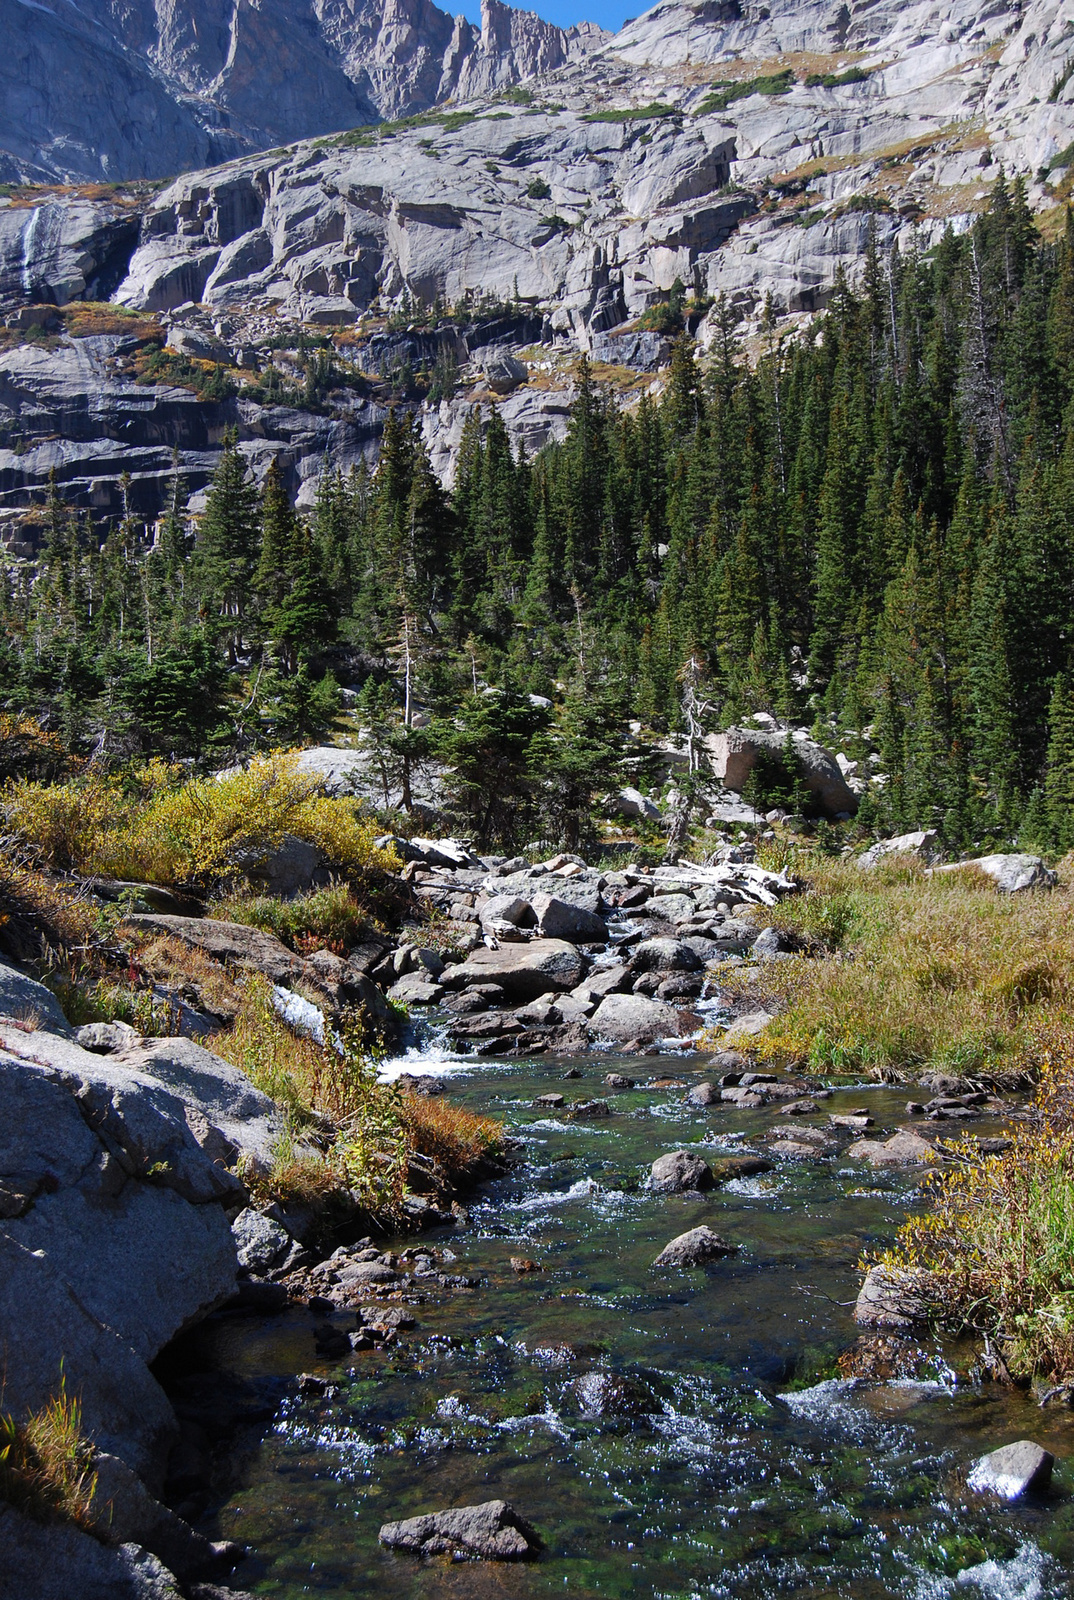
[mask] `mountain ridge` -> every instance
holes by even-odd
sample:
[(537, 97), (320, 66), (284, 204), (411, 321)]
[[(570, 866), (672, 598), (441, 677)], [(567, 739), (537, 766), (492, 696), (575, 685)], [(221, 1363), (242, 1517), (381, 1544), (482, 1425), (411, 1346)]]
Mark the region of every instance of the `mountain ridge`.
[(159, 179), (294, 141), (423, 111), (451, 97), (481, 95), (553, 71), (603, 34), (587, 24), (567, 31), (495, 0), (483, 0), (481, 28), (441, 10), (430, 0), (201, 0), (105, 0), (100, 18), (88, 15), (70, 0), (0, 0), (0, 25), (8, 47), (0, 63), (0, 181), (19, 183)]

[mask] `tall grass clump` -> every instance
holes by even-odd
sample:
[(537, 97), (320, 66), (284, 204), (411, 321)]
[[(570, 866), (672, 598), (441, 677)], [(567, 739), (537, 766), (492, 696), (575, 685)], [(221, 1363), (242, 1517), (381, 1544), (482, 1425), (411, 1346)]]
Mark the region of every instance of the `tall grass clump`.
[(1046, 1047), (1034, 1121), (1012, 1127), (1010, 1149), (998, 1155), (981, 1156), (970, 1139), (952, 1147), (961, 1160), (928, 1180), (928, 1210), (905, 1224), (895, 1245), (881, 1260), (893, 1270), (928, 1274), (928, 1292), (938, 1319), (953, 1332), (972, 1332), (991, 1342), (998, 1353), (997, 1372), (1017, 1380), (1039, 1376), (1074, 1382), (1074, 1049), (1069, 1035)]
[(155, 760), (135, 772), (119, 775), (89, 770), (63, 783), (45, 784), (20, 779), (8, 784), (1, 801), (5, 824), (34, 852), (40, 865), (107, 877), (205, 889), (225, 882), (267, 857), (289, 833), (319, 847), (328, 862), (350, 877), (399, 866), (393, 853), (375, 847), (376, 825), (353, 798), (323, 795), (316, 777), (300, 771), (295, 751), (252, 759), (249, 766), (216, 778), (190, 778), (183, 769)]
[(379, 1082), (380, 1049), (368, 1040), (357, 1013), (349, 1013), (323, 1042), (293, 1032), (273, 1007), (271, 985), (256, 975), (243, 983), (243, 1000), (231, 1030), (213, 1036), (212, 1048), (245, 1073), (256, 1086), (275, 1100), (285, 1114), (286, 1132), (278, 1142), (271, 1172), (245, 1175), (260, 1197), (330, 1206), (343, 1192), (386, 1219), (398, 1213), (406, 1193), (409, 1154), (415, 1152), (435, 1160), (448, 1181), (467, 1177), (499, 1143), (503, 1134), (497, 1123), (462, 1110), (404, 1094), (398, 1085)]
[(319, 948), (327, 948), (343, 955), (371, 930), (369, 918), (350, 886), (344, 883), (335, 883), (288, 900), (268, 895), (227, 894), (212, 903), (210, 915), (251, 926), (273, 934), (289, 947), (303, 953)]
[(927, 1068), (965, 1077), (1035, 1072), (1043, 1063), (1049, 1038), (1074, 1026), (1074, 926), (1069, 885), (1047, 892), (1001, 895), (984, 875), (971, 871), (928, 876), (917, 863), (891, 863), (866, 874), (850, 863), (798, 856), (795, 868), (808, 884), (805, 894), (784, 901), (769, 917), (796, 948), (797, 958), (728, 977), (725, 984), (769, 1001), (778, 1014), (755, 1043), (759, 1053), (823, 1071), (863, 1074), (897, 1080)]
[(68, 1395), (62, 1371), (58, 1392), (42, 1408), (20, 1423), (8, 1414), (0, 1414), (0, 1498), (40, 1522), (69, 1521), (88, 1528), (92, 1520), (91, 1510), (96, 1477), (92, 1467), (93, 1450), (83, 1435), (80, 1401)]

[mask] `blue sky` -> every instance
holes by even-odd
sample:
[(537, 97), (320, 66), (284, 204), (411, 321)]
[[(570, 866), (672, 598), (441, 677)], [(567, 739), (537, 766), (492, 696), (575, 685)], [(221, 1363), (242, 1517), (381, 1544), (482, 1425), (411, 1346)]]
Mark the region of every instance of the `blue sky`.
[[(637, 0), (633, 3), (618, 3), (614, 0), (509, 0), (519, 9), (533, 10), (541, 17), (562, 27), (566, 27), (581, 21), (591, 21), (612, 31), (618, 31), (629, 17), (640, 15), (654, 0)], [(439, 0), (442, 9), (454, 14), (460, 11), (476, 24), (480, 22), (480, 0)]]

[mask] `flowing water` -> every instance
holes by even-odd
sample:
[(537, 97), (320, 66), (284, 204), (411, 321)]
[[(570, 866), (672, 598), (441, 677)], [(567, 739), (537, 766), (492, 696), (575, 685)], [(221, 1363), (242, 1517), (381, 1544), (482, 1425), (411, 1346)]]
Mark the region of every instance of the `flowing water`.
[[(1024, 1509), (981, 1506), (962, 1486), (966, 1464), (979, 1453), (1028, 1435), (1063, 1457), (1074, 1454), (1074, 1416), (975, 1380), (969, 1348), (934, 1349), (916, 1381), (858, 1382), (839, 1379), (834, 1359), (857, 1335), (851, 1313), (860, 1254), (889, 1240), (916, 1197), (912, 1173), (874, 1173), (844, 1159), (791, 1163), (696, 1198), (651, 1194), (643, 1185), (651, 1162), (665, 1150), (696, 1145), (702, 1154), (756, 1150), (777, 1109), (690, 1108), (686, 1089), (703, 1075), (703, 1057), (617, 1060), (614, 1056), (579, 1058), (582, 1080), (564, 1084), (565, 1060), (441, 1062), (453, 1099), (498, 1117), (522, 1140), (517, 1167), (474, 1199), (469, 1228), (430, 1236), (478, 1286), (446, 1298), (437, 1290), (414, 1309), (419, 1325), (397, 1348), (318, 1363), (306, 1309), (273, 1319), (210, 1321), (197, 1336), (198, 1359), (274, 1397), (275, 1415), (247, 1429), (239, 1482), (204, 1526), (255, 1548), (233, 1580), (264, 1597), (518, 1597), (811, 1597), (1031, 1600), (1074, 1593), (1074, 1473), (1059, 1466), (1047, 1501)], [(499, 1497), (510, 1501), (539, 1528), (546, 1550), (528, 1565), (422, 1563), (378, 1546), (378, 1527), (385, 1521)], [(634, 1077), (671, 1070), (683, 1087), (652, 1085), (614, 1096), (615, 1116), (572, 1125), (532, 1103), (553, 1089), (581, 1099), (600, 1094), (609, 1069)], [(669, 1238), (704, 1221), (741, 1249), (703, 1270), (655, 1272), (650, 1263)], [(905, 1093), (862, 1085), (837, 1091), (824, 1111), (868, 1105), (881, 1131), (905, 1120)], [(336, 1386), (328, 1396), (300, 1397), (294, 1374), (320, 1372)], [(542, 1270), (517, 1275), (511, 1256), (532, 1258)]]

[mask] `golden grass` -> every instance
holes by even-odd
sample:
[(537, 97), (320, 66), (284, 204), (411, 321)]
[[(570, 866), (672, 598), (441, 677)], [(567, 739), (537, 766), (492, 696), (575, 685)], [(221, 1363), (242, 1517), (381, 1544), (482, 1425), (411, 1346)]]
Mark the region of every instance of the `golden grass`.
[(1001, 1155), (979, 1156), (972, 1140), (952, 1144), (960, 1163), (928, 1180), (929, 1211), (905, 1224), (895, 1247), (881, 1258), (884, 1266), (925, 1275), (938, 1321), (955, 1332), (974, 1332), (994, 1347), (993, 1369), (997, 1376), (1019, 1380), (1043, 1375), (1068, 1384), (1074, 1379), (1074, 1287), (1070, 1270), (1074, 1255), (1074, 1042), (1067, 1030), (1046, 1044), (1034, 1120), (1011, 1127), (1012, 1147)]
[(304, 953), (326, 947), (342, 956), (374, 928), (369, 916), (347, 884), (333, 884), (289, 900), (267, 895), (230, 894), (214, 901), (208, 909), (211, 916), (255, 927), (274, 935), (291, 948)]
[(450, 1177), (464, 1177), (501, 1144), (503, 1131), (499, 1123), (436, 1097), (405, 1095), (403, 1099), (403, 1111), (408, 1149), (432, 1160)]
[(40, 864), (63, 870), (75, 868), (102, 877), (204, 887), (236, 877), (244, 860), (264, 859), (291, 833), (319, 847), (327, 860), (344, 872), (358, 875), (398, 869), (395, 853), (375, 847), (376, 825), (353, 799), (321, 794), (317, 778), (298, 769), (298, 752), (280, 752), (216, 779), (189, 779), (182, 769), (155, 760), (126, 777), (91, 770), (65, 783), (46, 784), (17, 779), (4, 790), (2, 808), (7, 823), (35, 853)]
[(62, 1371), (58, 1393), (45, 1406), (21, 1423), (6, 1415), (0, 1415), (0, 1497), (37, 1521), (69, 1521), (89, 1528), (96, 1475), (92, 1469), (92, 1448), (82, 1435), (80, 1402), (68, 1396)]
[(1069, 880), (1050, 892), (1001, 895), (985, 877), (967, 872), (927, 877), (920, 866), (891, 864), (863, 874), (852, 864), (805, 858), (798, 869), (811, 885), (804, 895), (787, 900), (767, 919), (795, 937), (804, 952), (796, 959), (767, 965), (755, 974), (731, 974), (726, 986), (775, 1003), (779, 1014), (755, 1043), (759, 1054), (829, 1072), (858, 1073), (894, 1081), (930, 1068), (965, 1077), (1037, 1071), (1046, 1061), (1051, 1039), (1074, 1026), (1074, 918)]

